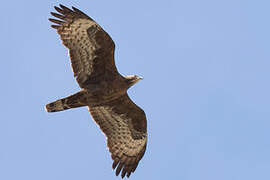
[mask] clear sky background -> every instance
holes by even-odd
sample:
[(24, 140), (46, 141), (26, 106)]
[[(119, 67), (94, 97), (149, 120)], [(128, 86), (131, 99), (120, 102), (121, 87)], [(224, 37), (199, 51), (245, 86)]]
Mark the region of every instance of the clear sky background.
[(110, 34), (116, 45), (116, 62), (118, 70), (124, 75), (137, 74), (145, 78), (129, 90), (129, 94), (134, 101), (145, 110), (148, 122), (149, 141), (145, 155), (131, 179), (228, 180), (241, 180), (270, 179), (270, 130), (270, 45), (269, 0), (228, 0), (224, 1), (208, 0), (168, 0), (164, 1), (150, 0), (138, 0), (134, 1), (120, 0), (111, 1), (107, 0), (69, 1), (31, 0), (27, 1), (2, 1), (0, 9), (1, 26), (0, 31), (1, 66), (0, 141), (0, 180), (71, 180), (118, 179), (111, 168), (112, 162), (107, 148), (104, 136), (89, 115), (87, 107), (51, 114), (44, 111), (44, 105), (59, 98), (75, 93), (79, 90), (70, 67), (67, 50), (62, 44), (55, 30), (50, 27), (49, 17), (54, 5), (62, 4), (79, 8), (94, 19)]

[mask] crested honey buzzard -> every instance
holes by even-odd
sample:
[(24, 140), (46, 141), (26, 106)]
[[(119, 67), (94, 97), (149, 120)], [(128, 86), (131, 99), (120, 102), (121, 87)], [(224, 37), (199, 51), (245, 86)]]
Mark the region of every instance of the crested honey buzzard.
[(60, 4), (59, 7), (54, 7), (58, 13), (51, 12), (52, 15), (59, 19), (48, 19), (55, 24), (50, 27), (56, 29), (63, 43), (69, 50), (69, 54), (73, 71), (81, 90), (73, 95), (53, 102), (46, 105), (47, 112), (55, 112), (84, 106), (88, 106), (90, 113), (97, 124), (107, 137), (107, 144), (113, 160), (113, 169), (116, 169), (116, 176), (121, 172), (122, 178), (126, 176), (129, 177), (135, 170), (139, 162), (145, 153), (147, 141), (147, 126), (145, 112), (133, 102), (129, 97), (127, 93), (127, 89), (143, 78), (136, 75), (123, 76), (117, 71), (114, 60), (114, 56), (115, 44), (111, 38), (94, 20), (78, 9), (74, 7), (70, 9)]

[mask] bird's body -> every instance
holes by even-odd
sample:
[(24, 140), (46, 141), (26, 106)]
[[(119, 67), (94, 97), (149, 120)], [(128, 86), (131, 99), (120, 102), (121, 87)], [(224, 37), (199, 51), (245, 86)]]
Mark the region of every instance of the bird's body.
[(68, 48), (73, 71), (81, 90), (73, 95), (45, 105), (48, 112), (55, 112), (78, 107), (88, 106), (90, 112), (93, 118), (107, 137), (107, 145), (114, 161), (113, 165), (117, 175), (121, 172), (122, 179), (126, 175), (128, 178), (132, 172), (134, 172), (138, 164), (145, 152), (147, 140), (147, 132), (145, 112), (129, 99), (127, 90), (142, 78), (135, 75), (127, 76), (123, 76), (119, 74), (115, 66), (114, 59), (114, 50), (115, 46), (113, 41), (107, 33), (92, 19), (76, 8), (72, 7), (72, 10), (62, 5), (55, 8), (58, 13), (50, 13), (54, 16), (62, 20), (52, 19), (48, 19), (58, 25), (52, 25), (57, 31), (61, 38), (64, 45)]

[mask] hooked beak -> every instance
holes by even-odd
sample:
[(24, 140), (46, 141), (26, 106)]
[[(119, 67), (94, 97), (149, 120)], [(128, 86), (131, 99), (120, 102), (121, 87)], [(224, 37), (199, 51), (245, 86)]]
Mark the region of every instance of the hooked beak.
[(143, 77), (137, 76), (137, 77), (134, 81), (133, 79), (133, 84), (134, 84), (143, 79)]

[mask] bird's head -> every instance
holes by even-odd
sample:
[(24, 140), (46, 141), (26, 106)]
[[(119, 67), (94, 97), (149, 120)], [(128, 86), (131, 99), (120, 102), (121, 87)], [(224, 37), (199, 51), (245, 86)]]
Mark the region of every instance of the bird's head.
[(130, 87), (139, 81), (143, 79), (142, 77), (135, 75), (127, 75), (129, 76), (125, 76), (126, 81), (128, 85), (128, 87)]

